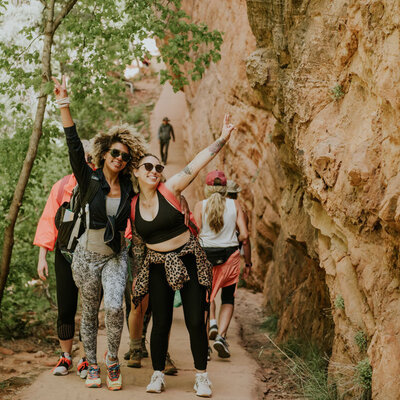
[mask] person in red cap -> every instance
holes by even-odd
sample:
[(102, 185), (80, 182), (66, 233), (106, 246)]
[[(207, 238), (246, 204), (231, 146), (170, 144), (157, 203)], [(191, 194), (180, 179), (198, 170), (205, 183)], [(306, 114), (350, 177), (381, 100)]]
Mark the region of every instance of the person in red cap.
[(221, 171), (211, 171), (206, 177), (205, 195), (206, 199), (195, 204), (194, 212), (195, 218), (200, 228), (199, 241), (206, 253), (208, 260), (213, 264), (213, 281), (210, 302), (213, 302), (217, 293), (221, 289), (221, 297), (222, 303), (219, 316), (218, 331), (213, 346), (221, 358), (230, 358), (229, 346), (226, 340), (226, 334), (234, 311), (234, 298), (240, 273), (240, 262), (239, 241), (246, 242), (248, 238), (248, 231), (243, 212), (237, 200), (226, 198), (227, 188), (227, 180), (225, 174)]
[(207, 294), (212, 288), (212, 266), (208, 261), (195, 235), (195, 224), (193, 218), (187, 227), (181, 212), (178, 198), (180, 194), (196, 177), (201, 169), (211, 161), (226, 143), (235, 127), (229, 123), (229, 116), (225, 115), (221, 136), (214, 143), (197, 154), (195, 158), (180, 172), (171, 177), (164, 183), (160, 183), (164, 167), (156, 156), (148, 154), (141, 159), (133, 172), (141, 192), (133, 198), (131, 206), (132, 229), (142, 238), (146, 246), (146, 256), (138, 271), (137, 278), (133, 288), (133, 303), (137, 306), (148, 292), (153, 314), (153, 323), (150, 342), (152, 363), (154, 372), (146, 391), (159, 394), (165, 387), (164, 374), (165, 362), (168, 345), (168, 337), (172, 321), (174, 290), (180, 290), (184, 312), (185, 321), (189, 334), (196, 375), (194, 388), (198, 397), (212, 397), (211, 385), (206, 371), (207, 365), (208, 340), (205, 319), (205, 313), (207, 309)]

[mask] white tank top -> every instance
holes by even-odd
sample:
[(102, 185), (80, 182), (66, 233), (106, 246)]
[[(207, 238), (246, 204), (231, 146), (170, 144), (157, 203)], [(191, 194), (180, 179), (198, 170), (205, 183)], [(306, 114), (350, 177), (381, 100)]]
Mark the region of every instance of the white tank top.
[(207, 221), (208, 216), (205, 212), (206, 206), (208, 199), (202, 201), (202, 227), (199, 236), (199, 240), (202, 247), (230, 247), (239, 245), (238, 239), (236, 233), (236, 226), (237, 212), (235, 203), (233, 199), (225, 198), (225, 208), (223, 217), (224, 223), (223, 228), (216, 234), (210, 227)]

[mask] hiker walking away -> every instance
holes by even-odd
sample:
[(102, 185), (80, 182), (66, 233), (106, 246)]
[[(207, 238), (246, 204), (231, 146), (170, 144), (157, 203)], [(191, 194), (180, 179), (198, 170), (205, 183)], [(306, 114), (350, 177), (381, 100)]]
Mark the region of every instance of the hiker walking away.
[(211, 397), (211, 384), (206, 373), (208, 345), (205, 318), (205, 313), (208, 307), (206, 295), (212, 285), (212, 267), (194, 234), (196, 231), (193, 217), (190, 222), (189, 227), (185, 225), (178, 198), (180, 194), (193, 180), (197, 175), (216, 155), (229, 139), (234, 128), (226, 114), (221, 137), (208, 147), (200, 152), (182, 171), (168, 179), (165, 183), (161, 183), (161, 174), (164, 168), (156, 156), (149, 154), (145, 155), (134, 170), (134, 175), (138, 181), (140, 193), (133, 198), (131, 208), (131, 219), (133, 227), (147, 245), (146, 256), (139, 270), (133, 290), (133, 301), (136, 306), (148, 292), (153, 314), (153, 323), (150, 342), (151, 355), (154, 372), (146, 391), (159, 394), (165, 388), (164, 373), (165, 362), (168, 345), (168, 336), (171, 328), (175, 290), (180, 290), (184, 313), (185, 323), (189, 333), (191, 347), (196, 373), (194, 389), (198, 396)]
[(107, 351), (105, 357), (107, 372), (107, 385), (110, 390), (118, 390), (122, 388), (122, 378), (118, 357), (118, 353), (123, 325), (123, 299), (127, 276), (127, 250), (124, 235), (130, 212), (130, 203), (134, 193), (130, 177), (131, 172), (138, 160), (144, 153), (144, 143), (138, 133), (127, 125), (112, 127), (108, 133), (97, 134), (94, 139), (92, 156), (97, 169), (93, 171), (85, 162), (83, 148), (70, 113), (65, 78), (64, 76), (61, 84), (54, 77), (56, 101), (59, 106), (69, 152), (71, 166), (80, 188), (81, 199), (91, 190), (94, 194), (85, 209), (85, 229), (75, 249), (71, 266), (74, 280), (80, 291), (82, 308), (81, 335), (89, 365), (86, 387), (101, 387), (100, 369), (97, 363), (97, 343), (98, 315), (102, 287), (104, 294), (105, 321), (107, 337)]
[(172, 136), (173, 141), (175, 142), (175, 137), (173, 128), (169, 121), (168, 117), (164, 117), (162, 123), (159, 128), (158, 132), (158, 136), (160, 144), (160, 150), (161, 160), (165, 166), (167, 163), (169, 142)]
[[(72, 192), (77, 183), (75, 176), (72, 174), (64, 177), (55, 183), (51, 190), (44, 209), (38, 223), (33, 244), (39, 247), (39, 254), (37, 270), (40, 279), (46, 281), (48, 274), (47, 253), (55, 250), (54, 266), (55, 270), (58, 317), (57, 318), (57, 333), (62, 353), (56, 365), (52, 371), (53, 375), (60, 376), (67, 375), (69, 370), (72, 366), (72, 359), (71, 354), (75, 329), (75, 317), (77, 309), (78, 291), (72, 276), (71, 266), (70, 261), (63, 256), (57, 245), (57, 236), (58, 232), (56, 228), (54, 219), (57, 211), (63, 202), (67, 202), (71, 199)], [(80, 352), (81, 357), (77, 365), (77, 373), (82, 379), (86, 379), (88, 368), (88, 363), (81, 347)], [(86, 140), (82, 142), (84, 148), (86, 161), (91, 168), (95, 167), (91, 164), (90, 147), (90, 142)]]
[[(251, 247), (250, 238), (249, 238), (243, 242), (239, 242), (240, 255), (244, 257), (245, 265), (243, 272), (243, 279), (247, 279), (251, 271), (252, 266), (251, 257)], [(210, 307), (210, 317), (209, 340), (215, 340), (218, 333), (218, 325), (216, 317), (216, 307), (215, 300), (212, 300)], [(238, 195), (241, 191), (241, 187), (237, 183), (232, 180), (227, 180), (226, 189), (226, 198), (237, 200)], [(247, 231), (249, 231), (249, 219), (246, 211), (242, 205), (238, 200), (237, 203), (241, 209), (243, 213), (246, 225)], [(222, 287), (221, 294), (221, 298), (225, 297), (223, 294), (226, 289)]]
[[(200, 229), (199, 240), (207, 255), (208, 260), (213, 264), (213, 280), (210, 301), (212, 302), (220, 289), (222, 302), (219, 318), (218, 331), (213, 346), (220, 358), (229, 358), (230, 354), (226, 337), (227, 331), (234, 311), (234, 298), (240, 273), (240, 262), (239, 241), (248, 241), (248, 233), (244, 216), (238, 201), (226, 198), (226, 188), (227, 180), (223, 171), (211, 171), (206, 177), (205, 193), (206, 199), (196, 203), (194, 211), (195, 217)], [(235, 233), (239, 230), (239, 236)]]

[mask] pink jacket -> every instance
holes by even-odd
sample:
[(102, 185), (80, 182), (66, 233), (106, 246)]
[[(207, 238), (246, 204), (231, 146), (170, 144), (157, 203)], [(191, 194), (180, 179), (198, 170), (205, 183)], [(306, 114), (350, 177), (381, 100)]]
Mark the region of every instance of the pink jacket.
[(76, 179), (73, 174), (64, 177), (55, 183), (52, 188), (44, 209), (38, 223), (36, 232), (33, 244), (37, 246), (45, 248), (50, 251), (53, 251), (56, 243), (58, 232), (55, 226), (55, 220), (54, 222), (55, 215), (58, 209), (64, 202), (68, 202), (71, 198), (72, 192), (77, 183)]

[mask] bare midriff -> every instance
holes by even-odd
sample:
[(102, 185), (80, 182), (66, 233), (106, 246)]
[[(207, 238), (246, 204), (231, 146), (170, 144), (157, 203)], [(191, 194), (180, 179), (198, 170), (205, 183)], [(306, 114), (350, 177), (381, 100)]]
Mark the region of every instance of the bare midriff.
[(172, 251), (184, 245), (189, 241), (190, 237), (190, 232), (188, 229), (187, 231), (173, 238), (163, 242), (154, 244), (146, 244), (147, 247), (152, 250), (160, 252), (167, 252)]

